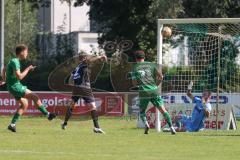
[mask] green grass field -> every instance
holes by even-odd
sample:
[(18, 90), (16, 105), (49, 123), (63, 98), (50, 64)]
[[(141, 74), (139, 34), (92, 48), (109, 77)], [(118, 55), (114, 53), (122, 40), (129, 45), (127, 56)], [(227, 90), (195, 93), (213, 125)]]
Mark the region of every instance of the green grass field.
[(142, 129), (136, 129), (136, 121), (134, 120), (129, 121), (119, 118), (113, 118), (99, 117), (101, 118), (100, 122), (102, 127), (106, 131), (105, 135), (94, 134), (92, 131), (92, 121), (88, 120), (85, 121), (75, 120), (70, 121), (67, 130), (63, 131), (60, 127), (61, 120), (57, 119), (52, 122), (48, 122), (46, 119), (39, 117), (38, 118), (22, 117), (17, 126), (17, 133), (11, 133), (6, 128), (11, 118), (12, 117), (0, 117), (0, 160), (44, 160), (74, 160), (78, 159), (85, 160), (157, 160), (161, 159), (166, 160), (170, 159), (175, 160), (181, 159), (184, 160), (205, 160), (203, 159), (212, 160), (236, 160), (240, 158), (240, 131), (209, 131), (198, 133), (179, 133), (175, 136), (173, 136), (168, 133), (157, 133), (152, 129), (149, 135), (144, 135)]

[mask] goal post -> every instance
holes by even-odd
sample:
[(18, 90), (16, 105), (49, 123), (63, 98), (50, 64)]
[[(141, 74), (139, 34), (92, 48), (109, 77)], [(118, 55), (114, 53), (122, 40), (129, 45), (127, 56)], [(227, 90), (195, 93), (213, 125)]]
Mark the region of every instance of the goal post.
[[(221, 93), (240, 93), (240, 63), (238, 59), (240, 59), (240, 18), (196, 18), (194, 19), (158, 19), (157, 24), (157, 63), (161, 66), (165, 78), (161, 87), (160, 88), (160, 92), (164, 95), (171, 94), (185, 93), (188, 84), (191, 79), (194, 83), (193, 92), (201, 93), (205, 89), (212, 91), (216, 97), (216, 129), (218, 129), (218, 111), (220, 102), (219, 98)], [(164, 26), (170, 27), (172, 31), (172, 35), (169, 37), (163, 37), (162, 30)], [(161, 130), (160, 114), (157, 110), (155, 127), (158, 132)], [(166, 85), (172, 85), (172, 91), (166, 91)]]
[[(163, 41), (163, 37), (161, 33), (162, 29), (163, 29), (163, 25), (162, 25), (158, 23), (158, 28), (157, 32), (158, 36), (157, 43), (157, 63), (159, 66), (162, 65), (162, 54), (159, 53), (162, 53), (162, 45), (161, 45)], [(156, 121), (155, 128), (157, 132), (160, 132), (161, 130), (160, 112), (156, 107)], [(161, 94), (161, 88), (160, 86), (159, 91)]]

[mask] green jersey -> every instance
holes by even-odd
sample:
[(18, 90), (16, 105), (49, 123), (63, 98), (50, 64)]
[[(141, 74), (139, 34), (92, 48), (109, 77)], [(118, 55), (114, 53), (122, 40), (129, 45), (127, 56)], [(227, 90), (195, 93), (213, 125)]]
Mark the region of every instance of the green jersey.
[(155, 91), (159, 88), (158, 87), (156, 83), (156, 79), (157, 65), (155, 63), (145, 62), (139, 62), (135, 64), (133, 68), (133, 72), (137, 73), (136, 79), (138, 82), (139, 87), (140, 91)]
[(137, 62), (133, 67), (133, 73), (132, 79), (134, 79), (138, 82), (139, 88), (139, 98), (140, 102), (139, 107), (145, 112), (150, 101), (154, 106), (160, 108), (162, 107), (164, 103), (158, 92), (157, 78), (157, 74), (158, 70), (157, 64), (148, 62)]
[(7, 65), (6, 72), (6, 82), (8, 87), (13, 85), (17, 83), (20, 83), (19, 79), (17, 78), (15, 72), (21, 68), (19, 59), (18, 58), (14, 58), (12, 59), (11, 59)]

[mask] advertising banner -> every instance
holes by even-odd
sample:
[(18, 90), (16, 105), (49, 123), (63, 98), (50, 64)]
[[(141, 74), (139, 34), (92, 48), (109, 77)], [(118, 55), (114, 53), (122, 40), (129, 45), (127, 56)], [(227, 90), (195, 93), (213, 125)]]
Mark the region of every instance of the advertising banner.
[[(100, 115), (105, 115), (122, 116), (124, 113), (124, 94), (112, 93), (102, 93), (98, 92), (100, 93), (94, 93), (95, 101), (98, 111)], [(36, 92), (36, 93), (42, 101), (45, 105), (46, 104), (49, 111), (57, 113), (59, 115), (64, 115), (67, 107), (69, 103), (69, 99), (71, 98), (71, 95), (66, 93), (66, 94), (59, 93), (53, 92)], [(19, 105), (13, 97), (7, 92), (1, 92), (0, 95), (0, 114), (3, 115), (9, 115), (15, 113)], [(88, 114), (90, 110), (89, 109), (85, 104), (83, 100), (79, 100), (73, 114), (77, 115), (81, 115)], [(41, 115), (41, 113), (34, 107), (34, 103), (31, 101), (28, 102), (29, 106), (26, 112), (25, 111), (25, 115)]]
[[(220, 96), (220, 102), (218, 112), (218, 129), (222, 130), (235, 129), (237, 128), (236, 124), (236, 120), (235, 116), (239, 114), (235, 110), (235, 108), (240, 104), (240, 96), (236, 94), (226, 94)], [(181, 115), (190, 116), (191, 116), (193, 108), (194, 108), (194, 104), (192, 104), (190, 99), (183, 93), (181, 94), (177, 94), (169, 96), (162, 96), (162, 99), (163, 97), (165, 103), (165, 107), (169, 112), (171, 116), (174, 125), (176, 126), (176, 123), (179, 119)], [(216, 129), (217, 125), (216, 120), (216, 102), (217, 98), (214, 94), (211, 99), (212, 110), (209, 118), (205, 120), (205, 129)], [(155, 128), (156, 118), (156, 110), (154, 106), (150, 103), (149, 104), (147, 110), (146, 109), (147, 119), (151, 128)], [(130, 102), (135, 105), (130, 106), (130, 108), (133, 108), (135, 114), (139, 113), (140, 112), (136, 109), (139, 104), (138, 100), (138, 96), (139, 95), (135, 94), (135, 97), (132, 96), (128, 98)], [(165, 128), (168, 127), (168, 126), (165, 120), (160, 115), (161, 119), (161, 128)], [(138, 118), (137, 126), (141, 128), (145, 126), (144, 125), (139, 117)], [(200, 97), (202, 95), (197, 93), (193, 95), (195, 95)], [(132, 97), (134, 98), (129, 99)]]

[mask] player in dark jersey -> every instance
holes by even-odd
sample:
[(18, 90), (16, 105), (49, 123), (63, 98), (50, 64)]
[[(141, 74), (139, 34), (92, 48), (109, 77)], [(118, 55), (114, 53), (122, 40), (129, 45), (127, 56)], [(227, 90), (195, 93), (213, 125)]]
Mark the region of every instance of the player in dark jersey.
[(64, 122), (61, 125), (62, 129), (66, 129), (66, 128), (68, 121), (72, 114), (74, 107), (75, 109), (76, 104), (81, 97), (85, 102), (87, 106), (91, 108), (91, 116), (93, 121), (94, 127), (93, 131), (96, 133), (104, 133), (104, 131), (99, 127), (98, 120), (98, 115), (96, 106), (92, 92), (91, 87), (89, 72), (88, 63), (91, 62), (98, 60), (102, 60), (106, 61), (107, 59), (106, 55), (99, 56), (83, 55), (79, 55), (79, 60), (80, 62), (77, 67), (73, 70), (69, 79), (70, 83), (74, 84), (73, 85), (71, 102), (67, 109)]

